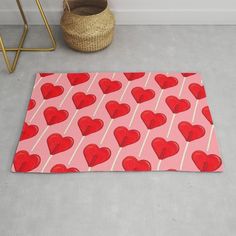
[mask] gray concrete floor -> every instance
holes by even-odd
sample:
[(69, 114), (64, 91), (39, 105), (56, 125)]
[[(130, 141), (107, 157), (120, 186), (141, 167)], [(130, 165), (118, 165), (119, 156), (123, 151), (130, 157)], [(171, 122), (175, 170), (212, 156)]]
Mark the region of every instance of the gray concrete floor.
[[(58, 44), (57, 52), (50, 53), (36, 53), (22, 54), (20, 62), (15, 73), (11, 75), (7, 74), (1, 56), (0, 60), (0, 235), (5, 236), (77, 235), (102, 236), (111, 235), (115, 236), (162, 235), (205, 235), (209, 236), (236, 235), (236, 150), (235, 146), (236, 130), (236, 26), (174, 26), (133, 26), (127, 27), (121, 26), (117, 28), (114, 42), (108, 49), (94, 54), (83, 54), (72, 51), (66, 47), (62, 41), (58, 28), (54, 28)], [(209, 102), (213, 115), (222, 152), (225, 170), (222, 174), (170, 173), (99, 173), (56, 175), (14, 174), (10, 173), (10, 168), (33, 85), (35, 72), (117, 71), (136, 71), (134, 70), (155, 71), (197, 71), (203, 75)], [(33, 27), (27, 45), (47, 45), (48, 41), (43, 28)], [(10, 45), (14, 45), (18, 27), (11, 28), (1, 27), (1, 32)]]

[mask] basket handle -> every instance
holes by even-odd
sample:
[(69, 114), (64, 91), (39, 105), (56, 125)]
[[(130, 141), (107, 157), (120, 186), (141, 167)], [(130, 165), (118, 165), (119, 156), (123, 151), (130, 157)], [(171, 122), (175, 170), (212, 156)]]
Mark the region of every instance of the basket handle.
[(70, 13), (71, 11), (70, 6), (67, 0), (64, 0), (64, 10), (67, 9)]

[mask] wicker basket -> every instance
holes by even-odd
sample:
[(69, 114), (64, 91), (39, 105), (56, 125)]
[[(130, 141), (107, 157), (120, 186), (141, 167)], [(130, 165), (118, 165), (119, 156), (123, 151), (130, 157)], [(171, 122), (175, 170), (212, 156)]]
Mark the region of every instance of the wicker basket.
[(114, 32), (115, 21), (112, 12), (109, 10), (107, 0), (64, 0), (64, 13), (61, 20), (61, 26), (65, 42), (73, 49), (84, 52), (93, 52), (98, 51), (105, 48), (111, 44), (113, 38)]

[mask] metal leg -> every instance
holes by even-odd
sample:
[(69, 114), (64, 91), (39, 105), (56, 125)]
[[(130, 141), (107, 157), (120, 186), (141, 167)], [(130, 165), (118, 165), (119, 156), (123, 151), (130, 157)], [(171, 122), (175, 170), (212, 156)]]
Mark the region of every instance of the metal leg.
[[(2, 51), (4, 59), (8, 69), (9, 73), (13, 73), (15, 69), (19, 59), (20, 54), (22, 51), (27, 52), (35, 52), (50, 51), (54, 51), (56, 48), (56, 42), (46, 16), (41, 5), (40, 0), (35, 0), (37, 6), (46, 28), (52, 43), (52, 47), (48, 48), (27, 48), (23, 47), (24, 42), (28, 31), (28, 25), (22, 6), (20, 0), (16, 0), (22, 18), (24, 23), (24, 30), (17, 48), (6, 48), (4, 44), (4, 42), (1, 36), (0, 37), (0, 51)], [(12, 65), (11, 65), (7, 54), (8, 50), (10, 53), (11, 51), (16, 52), (16, 54)]]
[(15, 70), (21, 51), (21, 47), (22, 49), (28, 30), (28, 26), (27, 21), (25, 16), (21, 5), (20, 0), (16, 0), (18, 7), (20, 11), (21, 16), (23, 20), (24, 26), (24, 30), (20, 39), (19, 44), (17, 49), (16, 47), (16, 52), (12, 65), (11, 64), (9, 58), (7, 54), (7, 50), (8, 51), (4, 44), (4, 42), (1, 36), (0, 37), (0, 41), (1, 51), (3, 52), (3, 56), (9, 73), (11, 73)]

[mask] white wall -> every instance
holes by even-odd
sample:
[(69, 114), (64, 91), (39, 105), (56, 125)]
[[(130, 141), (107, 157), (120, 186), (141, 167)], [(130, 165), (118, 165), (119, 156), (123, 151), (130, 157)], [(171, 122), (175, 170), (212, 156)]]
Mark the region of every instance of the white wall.
[[(236, 0), (110, 0), (109, 2), (111, 7), (116, 15), (118, 25), (119, 24), (236, 24)], [(15, 24), (20, 23), (19, 19), (16, 13), (17, 9), (15, 0), (1, 0), (0, 19), (0, 24)], [(58, 24), (61, 12), (62, 4), (62, 0), (41, 0), (51, 24)], [(33, 0), (22, 0), (22, 2), (25, 7), (29, 20), (34, 24), (40, 24), (40, 20), (39, 15), (35, 13), (36, 7)]]

